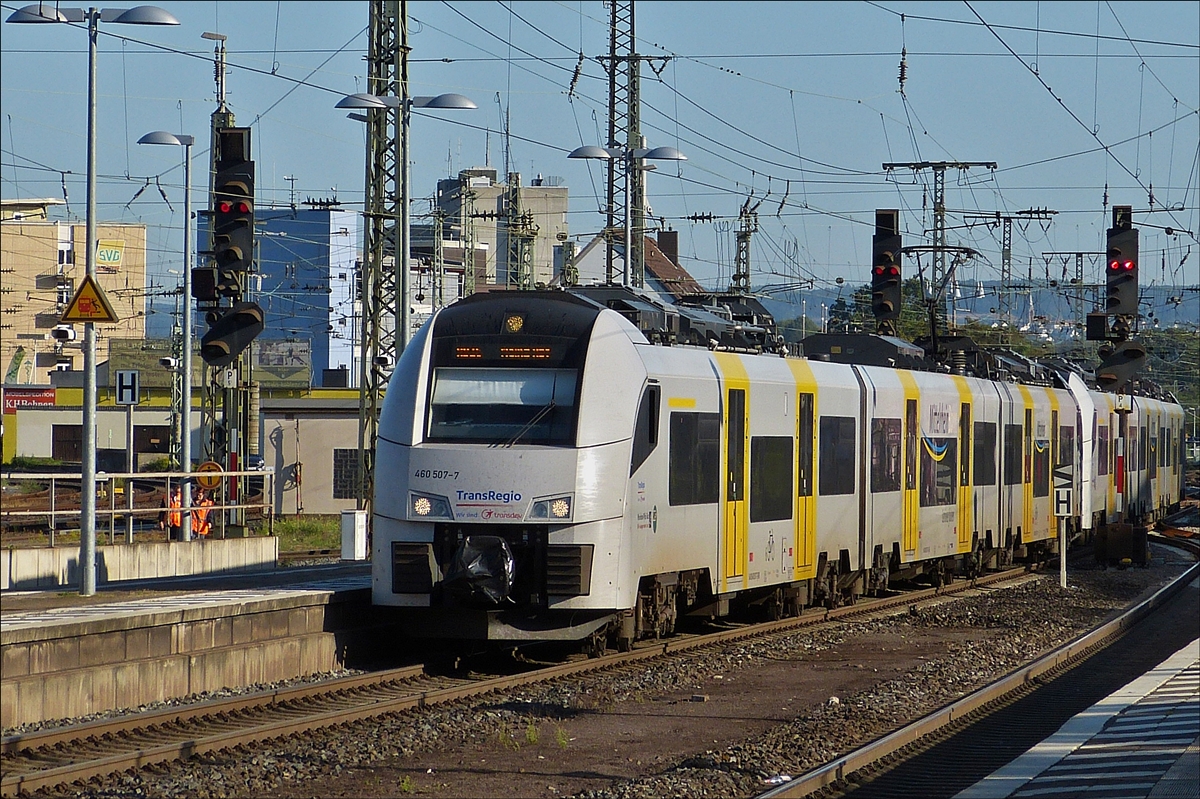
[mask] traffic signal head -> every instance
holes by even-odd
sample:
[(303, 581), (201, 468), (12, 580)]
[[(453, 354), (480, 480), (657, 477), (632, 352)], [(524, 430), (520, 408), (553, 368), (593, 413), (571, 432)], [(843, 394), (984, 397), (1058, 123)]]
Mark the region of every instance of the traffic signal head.
[(227, 312), (212, 321), (210, 328), (201, 340), (201, 355), (205, 362), (212, 366), (223, 367), (230, 365), (264, 329), (264, 313), (258, 304), (247, 302), (238, 302)]
[(1138, 230), (1131, 228), (1113, 228), (1108, 231), (1108, 241), (1106, 265), (1106, 312), (1110, 315), (1136, 315), (1138, 306)]
[(1106, 354), (1100, 366), (1096, 371), (1096, 379), (1100, 390), (1118, 392), (1143, 369), (1147, 356), (1145, 348), (1135, 341), (1125, 341), (1116, 346), (1112, 351)]
[(216, 291), (221, 295), (239, 299), (245, 284), (245, 275), (252, 268), (254, 220), (254, 163), (250, 161), (222, 162), (218, 163), (213, 195), (214, 206), (212, 210), (213, 256), (217, 271)]
[(872, 308), (875, 319), (880, 322), (893, 321), (899, 318), (901, 305), (901, 285), (900, 252), (902, 241), (898, 231), (898, 210), (876, 210), (876, 228), (872, 241)]

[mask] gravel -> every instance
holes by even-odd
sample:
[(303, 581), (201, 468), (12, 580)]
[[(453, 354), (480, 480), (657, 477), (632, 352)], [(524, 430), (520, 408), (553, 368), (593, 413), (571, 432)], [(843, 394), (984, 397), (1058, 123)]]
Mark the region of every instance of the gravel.
[[(507, 693), (414, 714), (400, 714), (242, 750), (204, 755), (92, 784), (38, 795), (102, 797), (376, 796), (439, 794), (433, 768), (423, 769), (426, 757), (500, 758), (543, 737), (540, 746), (559, 748), (543, 767), (558, 777), (547, 789), (547, 774), (539, 772), (537, 787), (523, 771), (498, 769), (485, 776), (467, 768), (458, 778), (472, 782), (444, 795), (575, 796), (581, 799), (626, 799), (667, 796), (713, 797), (752, 796), (789, 775), (798, 775), (967, 693), (1099, 623), (1146, 591), (1182, 571), (1186, 564), (1177, 560), (1148, 569), (1074, 571), (1070, 589), (1059, 589), (1056, 575), (1035, 575), (1017, 587), (988, 589), (967, 598), (949, 598), (935, 606), (818, 627)], [(934, 633), (948, 642), (892, 675), (870, 675), (869, 688), (798, 705), (790, 717), (754, 736), (681, 756), (650, 751), (622, 752), (631, 763), (626, 775), (606, 773), (602, 785), (572, 775), (594, 764), (579, 764), (573, 734), (582, 724), (609, 724), (608, 751), (641, 703), (682, 692), (685, 701), (704, 701), (711, 687), (783, 661), (822, 664), (840, 651), (927, 638)], [(431, 785), (419, 785), (409, 776), (418, 766), (421, 779), (428, 773)], [(407, 774), (398, 782), (381, 779), (380, 774)], [(861, 667), (843, 661), (838, 668)]]

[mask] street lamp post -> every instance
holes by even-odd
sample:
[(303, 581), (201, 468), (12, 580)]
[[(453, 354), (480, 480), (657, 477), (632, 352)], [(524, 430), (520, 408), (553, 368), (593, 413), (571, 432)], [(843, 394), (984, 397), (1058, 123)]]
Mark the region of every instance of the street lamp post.
[[(380, 96), (364, 93), (356, 93), (346, 96), (336, 104), (335, 108), (375, 110), (389, 108), (400, 110), (397, 162), (399, 177), (398, 218), (395, 223), (394, 244), (397, 294), (396, 317), (396, 357), (400, 355), (411, 336), (409, 300), (411, 276), (407, 267), (410, 243), (410, 212), (409, 133), (412, 108), (445, 109), (477, 109), (477, 104), (461, 94), (449, 93), (433, 96), (399, 97), (386, 95)], [(352, 113), (349, 117), (365, 122), (366, 117)]]
[[(648, 171), (654, 169), (654, 165), (639, 166), (634, 162), (642, 160), (684, 161), (688, 158), (676, 148), (668, 146), (627, 150), (616, 148), (605, 148), (593, 145), (585, 145), (571, 151), (567, 157), (573, 159), (611, 160), (615, 158), (621, 159), (626, 179), (626, 186), (630, 185), (636, 171)], [(632, 238), (630, 196), (631, 192), (627, 190), (625, 194), (624, 219), (624, 251), (622, 275), (622, 285), (629, 286), (632, 277), (635, 284), (640, 288), (644, 285), (641, 269), (643, 264), (631, 264), (632, 252)]]
[(138, 144), (150, 144), (184, 146), (185, 195), (184, 199), (185, 217), (183, 267), (183, 309), (182, 328), (183, 346), (179, 366), (182, 372), (180, 443), (180, 466), (185, 476), (182, 482), (181, 509), (181, 536), (183, 541), (190, 541), (192, 537), (191, 524), (191, 414), (192, 392), (193, 315), (191, 306), (193, 249), (192, 234), (191, 182), (191, 160), (194, 137), (186, 134), (174, 134), (164, 131), (154, 131), (143, 136), (138, 140)]
[[(130, 9), (64, 8), (49, 4), (33, 4), (17, 10), (6, 21), (12, 23), (86, 23), (89, 37), (87, 138), (86, 233), (85, 274), (90, 279), (95, 279), (96, 225), (96, 89), (98, 26), (100, 22), (151, 25), (178, 25), (179, 21), (165, 10), (152, 6), (138, 6)], [(84, 387), (82, 424), (80, 546), (80, 595), (90, 596), (96, 593), (96, 499), (95, 490), (96, 468), (96, 445), (95, 422), (97, 401), (96, 380), (96, 334), (93, 322), (85, 322), (83, 348), (84, 370)]]
[[(408, 259), (410, 246), (409, 185), (409, 128), (412, 108), (449, 109), (475, 109), (478, 105), (460, 94), (444, 94), (433, 97), (410, 97), (408, 93), (406, 33), (402, 33), (399, 96), (358, 93), (346, 96), (335, 105), (339, 108), (369, 110), (371, 117), (352, 110), (350, 118), (368, 123), (364, 208), (363, 266), (359, 276), (362, 335), (358, 345), (360, 362), (358, 463), (359, 475), (358, 508), (369, 512), (372, 506), (373, 466), (371, 456), (377, 431), (379, 392), (383, 380), (382, 369), (396, 364), (410, 337), (409, 274)], [(383, 247), (385, 196), (390, 187), (397, 202), (393, 232), (394, 265), (389, 294), (375, 295), (388, 281), (383, 269)], [(395, 172), (390, 182), (381, 161), (391, 143), (384, 134), (392, 117), (384, 111), (399, 112), (395, 120)], [(389, 348), (386, 344), (385, 315), (388, 298), (394, 302), (392, 323), (394, 327)], [(395, 361), (380, 365), (379, 359), (391, 360)]]

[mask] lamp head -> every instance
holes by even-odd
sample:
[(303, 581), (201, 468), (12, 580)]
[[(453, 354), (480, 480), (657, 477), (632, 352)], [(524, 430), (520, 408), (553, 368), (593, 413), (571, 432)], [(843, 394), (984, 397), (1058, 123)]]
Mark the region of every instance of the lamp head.
[(139, 138), (137, 144), (150, 144), (184, 146), (194, 144), (194, 139), (191, 135), (181, 134), (177, 135), (166, 131), (154, 131)]

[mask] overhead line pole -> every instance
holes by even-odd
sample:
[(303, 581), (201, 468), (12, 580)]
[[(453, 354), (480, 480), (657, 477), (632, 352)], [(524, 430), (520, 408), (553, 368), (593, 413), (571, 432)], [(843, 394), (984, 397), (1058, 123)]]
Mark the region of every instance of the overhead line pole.
[[(956, 169), (964, 171), (972, 167), (983, 167), (993, 170), (997, 169), (997, 162), (924, 161), (901, 163), (883, 163), (882, 168), (888, 171), (896, 169), (929, 170), (934, 171), (934, 260), (931, 278), (931, 285), (940, 286), (946, 273), (946, 245), (945, 170)], [(939, 300), (936, 312), (940, 318), (940, 323), (944, 326), (946, 318), (945, 304), (946, 300), (945, 295)]]
[[(375, 444), (386, 373), (394, 367), (406, 339), (408, 320), (406, 286), (408, 240), (404, 230), (407, 219), (406, 197), (401, 199), (406, 143), (402, 141), (403, 118), (407, 113), (407, 49), (406, 0), (372, 0), (369, 7), (368, 71), (367, 92), (374, 96), (399, 98), (395, 106), (375, 107), (367, 111), (368, 156), (365, 179), (364, 240), (359, 292), (363, 326), (360, 348), (358, 472), (357, 509), (371, 511)], [(393, 264), (389, 271), (384, 264), (389, 221), (392, 227)]]

